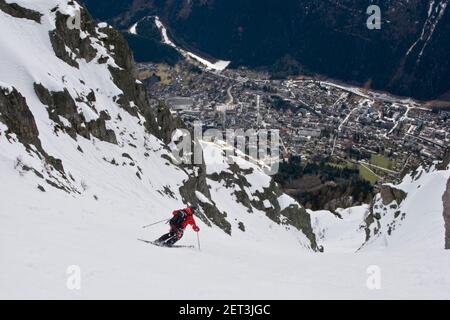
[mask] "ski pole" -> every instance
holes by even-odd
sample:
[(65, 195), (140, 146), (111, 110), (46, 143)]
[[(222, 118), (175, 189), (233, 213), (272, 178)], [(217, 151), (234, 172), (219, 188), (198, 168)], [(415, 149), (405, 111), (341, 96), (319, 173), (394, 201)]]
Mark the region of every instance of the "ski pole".
[(200, 242), (199, 233), (197, 232), (198, 247), (199, 251), (201, 251)]
[(160, 223), (165, 222), (171, 219), (165, 219), (148, 225), (142, 227), (142, 228), (146, 228)]

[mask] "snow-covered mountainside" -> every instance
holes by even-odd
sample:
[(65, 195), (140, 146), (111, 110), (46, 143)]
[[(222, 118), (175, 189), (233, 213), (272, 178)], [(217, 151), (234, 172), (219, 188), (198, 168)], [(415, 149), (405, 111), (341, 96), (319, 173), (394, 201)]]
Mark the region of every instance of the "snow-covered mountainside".
[[(137, 193), (136, 188), (141, 190), (143, 199), (152, 197), (156, 199), (147, 204), (153, 212), (167, 213), (167, 208), (198, 203), (195, 191), (204, 193), (209, 200), (211, 185), (207, 183), (207, 174), (202, 175), (196, 174), (198, 168), (177, 166), (172, 163), (170, 151), (161, 139), (166, 140), (170, 135), (174, 120), (149, 108), (143, 85), (134, 78), (132, 58), (127, 45), (119, 34), (105, 23), (95, 25), (84, 10), (76, 2), (56, 1), (18, 1), (19, 5), (4, 5), (2, 12), (2, 50), (0, 54), (2, 65), (2, 107), (1, 111), (3, 156), (11, 162), (10, 166), (25, 180), (35, 181), (35, 192), (45, 192), (62, 191), (73, 197), (88, 198), (101, 202), (104, 193), (111, 195), (119, 182), (131, 192)], [(227, 221), (227, 211), (247, 212), (261, 207), (262, 202), (281, 196), (278, 190), (256, 165), (243, 171), (237, 166), (234, 171), (253, 190), (230, 190), (229, 194), (226, 187), (214, 186), (221, 192), (221, 196), (233, 198), (235, 192), (240, 191), (248, 198), (257, 192), (263, 193), (270, 188), (272, 193), (253, 202), (232, 210), (225, 205), (219, 210), (204, 208), (205, 215), (200, 217), (207, 225), (216, 224), (229, 234), (238, 229), (236, 223)], [(71, 16), (76, 21), (76, 11), (81, 11), (81, 30), (70, 28)], [(272, 220), (278, 223), (284, 213), (276, 203), (276, 212), (270, 212)], [(314, 250), (314, 238), (310, 232), (310, 238), (304, 244)], [(299, 205), (295, 204), (298, 215), (309, 216)], [(307, 218), (304, 225), (297, 224), (298, 228), (309, 232)], [(255, 179), (259, 175), (266, 178)], [(286, 225), (294, 224), (286, 220)]]
[[(224, 147), (220, 142), (197, 141), (202, 147), (205, 163), (197, 166), (175, 164), (171, 149), (176, 141), (171, 137), (178, 124), (167, 109), (149, 107), (143, 85), (135, 79), (131, 52), (120, 34), (105, 23), (95, 24), (87, 12), (73, 0), (0, 0), (0, 298), (281, 298), (422, 297), (449, 298), (450, 275), (444, 271), (450, 260), (434, 241), (430, 250), (414, 251), (414, 244), (391, 256), (364, 250), (353, 254), (366, 241), (364, 223), (371, 215), (367, 206), (339, 211), (341, 218), (326, 212), (309, 212), (280, 190), (259, 166), (236, 156), (234, 165), (227, 162)], [(146, 229), (141, 226), (170, 217), (171, 211), (188, 204), (198, 204), (202, 211), (196, 218), (200, 228), (201, 250), (160, 248), (140, 242), (136, 238), (153, 240), (167, 231), (167, 225), (159, 224)], [(448, 169), (435, 174), (423, 172), (422, 190), (405, 189), (411, 199), (400, 205), (407, 211), (416, 205), (414, 198), (438, 181), (435, 210), (443, 209), (442, 200)], [(383, 291), (371, 291), (366, 287), (367, 266), (378, 263), (383, 269)], [(81, 271), (81, 288), (73, 290), (66, 284), (74, 266)], [(197, 244), (196, 234), (188, 229), (180, 244)], [(182, 286), (176, 277), (181, 268), (185, 275)], [(411, 281), (419, 273), (422, 281)], [(81, 12), (78, 29), (77, 12)]]
[(446, 245), (445, 240), (450, 233), (450, 229), (446, 229), (444, 220), (448, 219), (448, 208), (443, 207), (450, 199), (446, 191), (450, 178), (450, 169), (447, 164), (440, 164), (425, 168), (421, 167), (411, 174), (406, 176), (399, 185), (386, 184), (375, 199), (370, 212), (365, 221), (366, 241), (362, 249), (373, 248), (397, 248), (401, 249), (413, 247), (417, 250), (443, 249)]
[(405, 176), (402, 182), (398, 185), (390, 184), (382, 185), (381, 192), (376, 195), (372, 204), (363, 206), (337, 210), (337, 214), (333, 214), (328, 211), (310, 211), (314, 233), (320, 246), (324, 246), (325, 251), (384, 252), (391, 250), (410, 251), (408, 250), (421, 251), (449, 249), (448, 242), (450, 231), (448, 225), (450, 213), (449, 208), (450, 199), (448, 185), (450, 181), (450, 172), (449, 161), (445, 160), (430, 167), (420, 167), (413, 173)]

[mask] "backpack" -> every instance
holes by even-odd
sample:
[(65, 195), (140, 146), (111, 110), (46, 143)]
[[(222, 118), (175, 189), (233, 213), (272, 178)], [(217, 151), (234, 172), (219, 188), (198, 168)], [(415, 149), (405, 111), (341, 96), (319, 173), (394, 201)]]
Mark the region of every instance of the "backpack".
[(179, 210), (176, 215), (175, 215), (171, 218), (169, 222), (171, 226), (181, 229), (182, 228), (182, 224), (185, 220), (187, 216), (187, 213), (183, 210)]

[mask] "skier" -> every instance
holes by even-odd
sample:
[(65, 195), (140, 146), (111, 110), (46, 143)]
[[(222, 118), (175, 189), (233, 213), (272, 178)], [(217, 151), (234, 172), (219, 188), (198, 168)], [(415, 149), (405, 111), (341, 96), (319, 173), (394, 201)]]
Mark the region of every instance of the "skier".
[(191, 225), (194, 231), (197, 232), (200, 230), (195, 221), (193, 217), (193, 213), (198, 209), (195, 205), (184, 209), (176, 210), (172, 212), (173, 216), (169, 221), (170, 227), (170, 232), (160, 237), (156, 242), (161, 245), (167, 246), (171, 246), (173, 245), (182, 238), (185, 229), (187, 225)]

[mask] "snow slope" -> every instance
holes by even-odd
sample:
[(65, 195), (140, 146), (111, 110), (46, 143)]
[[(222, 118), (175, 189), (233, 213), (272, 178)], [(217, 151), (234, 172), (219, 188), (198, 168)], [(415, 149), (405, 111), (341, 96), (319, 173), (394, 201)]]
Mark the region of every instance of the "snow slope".
[(381, 252), (387, 254), (391, 252), (415, 252), (442, 251), (445, 256), (445, 241), (444, 207), (442, 199), (448, 182), (450, 178), (450, 167), (438, 169), (436, 164), (429, 167), (420, 167), (414, 172), (405, 176), (401, 184), (386, 184), (382, 191), (376, 195), (371, 206), (367, 205), (344, 209), (338, 209), (336, 214), (326, 211), (315, 211), (308, 210), (311, 216), (314, 231), (318, 244), (325, 247), (325, 251), (332, 252)]
[(435, 165), (428, 168), (420, 167), (413, 174), (407, 175), (399, 185), (388, 185), (394, 188), (401, 190), (406, 194), (406, 198), (402, 201), (395, 200), (388, 204), (383, 204), (381, 195), (377, 195), (374, 204), (374, 212), (379, 218), (367, 226), (371, 236), (370, 240), (364, 245), (364, 250), (377, 250), (385, 248), (399, 250), (408, 250), (425, 251), (433, 249), (439, 250), (444, 248), (445, 231), (442, 199), (447, 183), (450, 178), (450, 167), (445, 170), (438, 170)]
[[(78, 69), (56, 57), (48, 34), (55, 28), (56, 12), (73, 15), (78, 6), (66, 0), (6, 0), (42, 13), (41, 23), (28, 19), (12, 17), (0, 10), (0, 84), (2, 93), (8, 100), (17, 91), (24, 97), (36, 123), (42, 148), (48, 155), (61, 160), (65, 171), (59, 171), (49, 164), (35, 145), (24, 145), (16, 134), (10, 132), (0, 113), (0, 299), (37, 298), (87, 299), (102, 298), (149, 299), (224, 299), (375, 298), (450, 298), (449, 254), (434, 246), (428, 250), (415, 250), (414, 246), (405, 245), (387, 252), (366, 250), (355, 254), (354, 249), (361, 238), (357, 227), (359, 219), (363, 220), (365, 207), (340, 211), (344, 221), (337, 222), (325, 212), (317, 213), (314, 231), (323, 235), (318, 242), (325, 247), (325, 254), (314, 253), (307, 235), (289, 224), (289, 218), (281, 214), (279, 223), (268, 217), (269, 207), (277, 207), (282, 211), (299, 206), (292, 198), (278, 193), (264, 199), (262, 191), (268, 192), (271, 181), (256, 164), (235, 158), (244, 173), (234, 172), (223, 160), (220, 148), (218, 159), (206, 165), (209, 195), (195, 189), (194, 194), (203, 207), (213, 204), (230, 224), (231, 236), (205, 215), (199, 218), (201, 249), (171, 249), (155, 247), (136, 240), (140, 238), (153, 240), (168, 230), (164, 223), (143, 230), (143, 225), (170, 217), (171, 210), (187, 205), (180, 189), (196, 172), (171, 164), (172, 155), (166, 145), (144, 128), (145, 117), (139, 112), (134, 116), (120, 105), (117, 98), (124, 93), (113, 80), (112, 69), (118, 69), (118, 53), (104, 42), (108, 26), (98, 25), (92, 34), (80, 32), (80, 37), (87, 37), (98, 54), (92, 59), (76, 58)], [(74, 99), (77, 110), (87, 121), (100, 119), (101, 110), (110, 115), (105, 127), (115, 133), (117, 145), (92, 136), (88, 139), (79, 135), (74, 139), (66, 133), (73, 124), (66, 118), (57, 123), (49, 118), (48, 107), (38, 98), (33, 85), (36, 81), (51, 91), (67, 90)], [(377, 264), (382, 270), (381, 290), (369, 290), (367, 286), (367, 267)], [(73, 290), (68, 287), (71, 266), (79, 266), (81, 273), (81, 289)], [(197, 244), (196, 234), (188, 229), (180, 244)], [(245, 182), (241, 185), (216, 177), (228, 172)], [(94, 90), (96, 99), (92, 104), (74, 98), (88, 96)], [(188, 275), (182, 284), (173, 276), (181, 272)], [(238, 197), (244, 193), (253, 205), (244, 205)], [(129, 100), (128, 107), (133, 108), (138, 102)], [(208, 148), (219, 148), (213, 144)]]
[(357, 252), (357, 251), (365, 241), (365, 234), (363, 226), (363, 222), (369, 213), (369, 205), (362, 205), (362, 206), (345, 209), (337, 209), (337, 215), (327, 211), (309, 211), (311, 215), (313, 228), (319, 245), (323, 245), (326, 252), (342, 252), (346, 253), (351, 252)]

